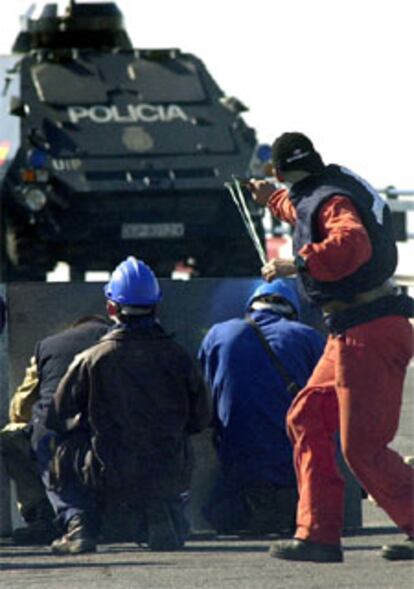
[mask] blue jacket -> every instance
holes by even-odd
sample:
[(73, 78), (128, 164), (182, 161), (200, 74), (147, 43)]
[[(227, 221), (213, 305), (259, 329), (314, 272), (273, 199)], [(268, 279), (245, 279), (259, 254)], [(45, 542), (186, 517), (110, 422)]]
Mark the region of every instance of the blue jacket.
[[(213, 397), (213, 425), (216, 435), (218, 457), (226, 477), (235, 484), (241, 485), (256, 481), (270, 481), (280, 485), (293, 485), (295, 481), (291, 445), (286, 433), (285, 424), (286, 413), (293, 398), (287, 391), (285, 382), (276, 370), (253, 329), (242, 319), (232, 319), (213, 326), (202, 342), (199, 355), (205, 378)], [(288, 320), (270, 310), (260, 310), (251, 313), (270, 345), (291, 375), (301, 387), (305, 385), (323, 351), (324, 339), (316, 330), (296, 321)]]

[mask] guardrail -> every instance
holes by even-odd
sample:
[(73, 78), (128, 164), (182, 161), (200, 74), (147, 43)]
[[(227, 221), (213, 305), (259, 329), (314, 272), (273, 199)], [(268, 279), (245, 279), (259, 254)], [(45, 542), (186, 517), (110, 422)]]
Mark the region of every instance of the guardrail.
[(378, 192), (384, 194), (389, 198), (396, 198), (399, 196), (414, 196), (414, 189), (397, 189), (396, 187), (392, 186), (388, 186), (388, 187), (377, 189)]
[(414, 200), (410, 200), (406, 198), (400, 199), (398, 197), (414, 197), (414, 189), (399, 189), (392, 186), (383, 188), (377, 189), (377, 191), (385, 196), (388, 204), (393, 212), (403, 212), (414, 211)]
[(387, 203), (391, 210), (391, 211), (396, 212), (403, 212), (414, 211), (414, 201), (400, 200), (391, 199), (387, 199)]
[(396, 274), (394, 278), (398, 285), (411, 288), (412, 287), (414, 287), (414, 275), (408, 275)]

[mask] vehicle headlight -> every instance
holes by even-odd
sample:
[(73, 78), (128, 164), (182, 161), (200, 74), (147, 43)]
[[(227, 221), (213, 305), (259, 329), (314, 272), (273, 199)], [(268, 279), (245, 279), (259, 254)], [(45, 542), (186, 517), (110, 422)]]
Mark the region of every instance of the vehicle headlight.
[(32, 212), (37, 212), (44, 208), (47, 202), (47, 197), (45, 193), (41, 189), (33, 187), (29, 187), (23, 191), (22, 195), (25, 206)]

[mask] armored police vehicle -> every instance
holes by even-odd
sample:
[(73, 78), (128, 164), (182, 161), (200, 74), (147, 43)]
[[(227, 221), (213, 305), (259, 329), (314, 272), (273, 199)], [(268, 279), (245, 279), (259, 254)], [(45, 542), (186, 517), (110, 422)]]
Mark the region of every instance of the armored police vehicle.
[[(245, 276), (258, 274), (260, 263), (238, 212), (223, 184), (233, 175), (246, 176), (258, 146), (255, 133), (242, 118), (243, 106), (238, 100), (224, 95), (199, 58), (176, 49), (134, 49), (124, 28), (122, 14), (114, 3), (76, 3), (72, 1), (61, 16), (57, 4), (47, 4), (26, 14), (10, 55), (0, 58), (2, 72), (0, 110), (1, 258), (2, 280), (42, 280), (58, 261), (68, 262), (74, 278), (89, 270), (110, 270), (128, 254), (134, 254), (152, 266), (160, 276), (169, 276), (176, 263), (192, 257), (200, 276)], [(261, 239), (263, 231), (260, 213), (250, 204)]]

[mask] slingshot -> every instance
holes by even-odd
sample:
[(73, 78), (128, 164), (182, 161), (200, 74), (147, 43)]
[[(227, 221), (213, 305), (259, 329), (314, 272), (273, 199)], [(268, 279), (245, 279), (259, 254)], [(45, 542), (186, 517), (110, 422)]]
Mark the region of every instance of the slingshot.
[(233, 174), (231, 182), (226, 182), (224, 185), (228, 190), (234, 202), (238, 209), (250, 237), (261, 261), (264, 266), (267, 262), (265, 251), (260, 240), (244, 195), (242, 190), (240, 180)]

